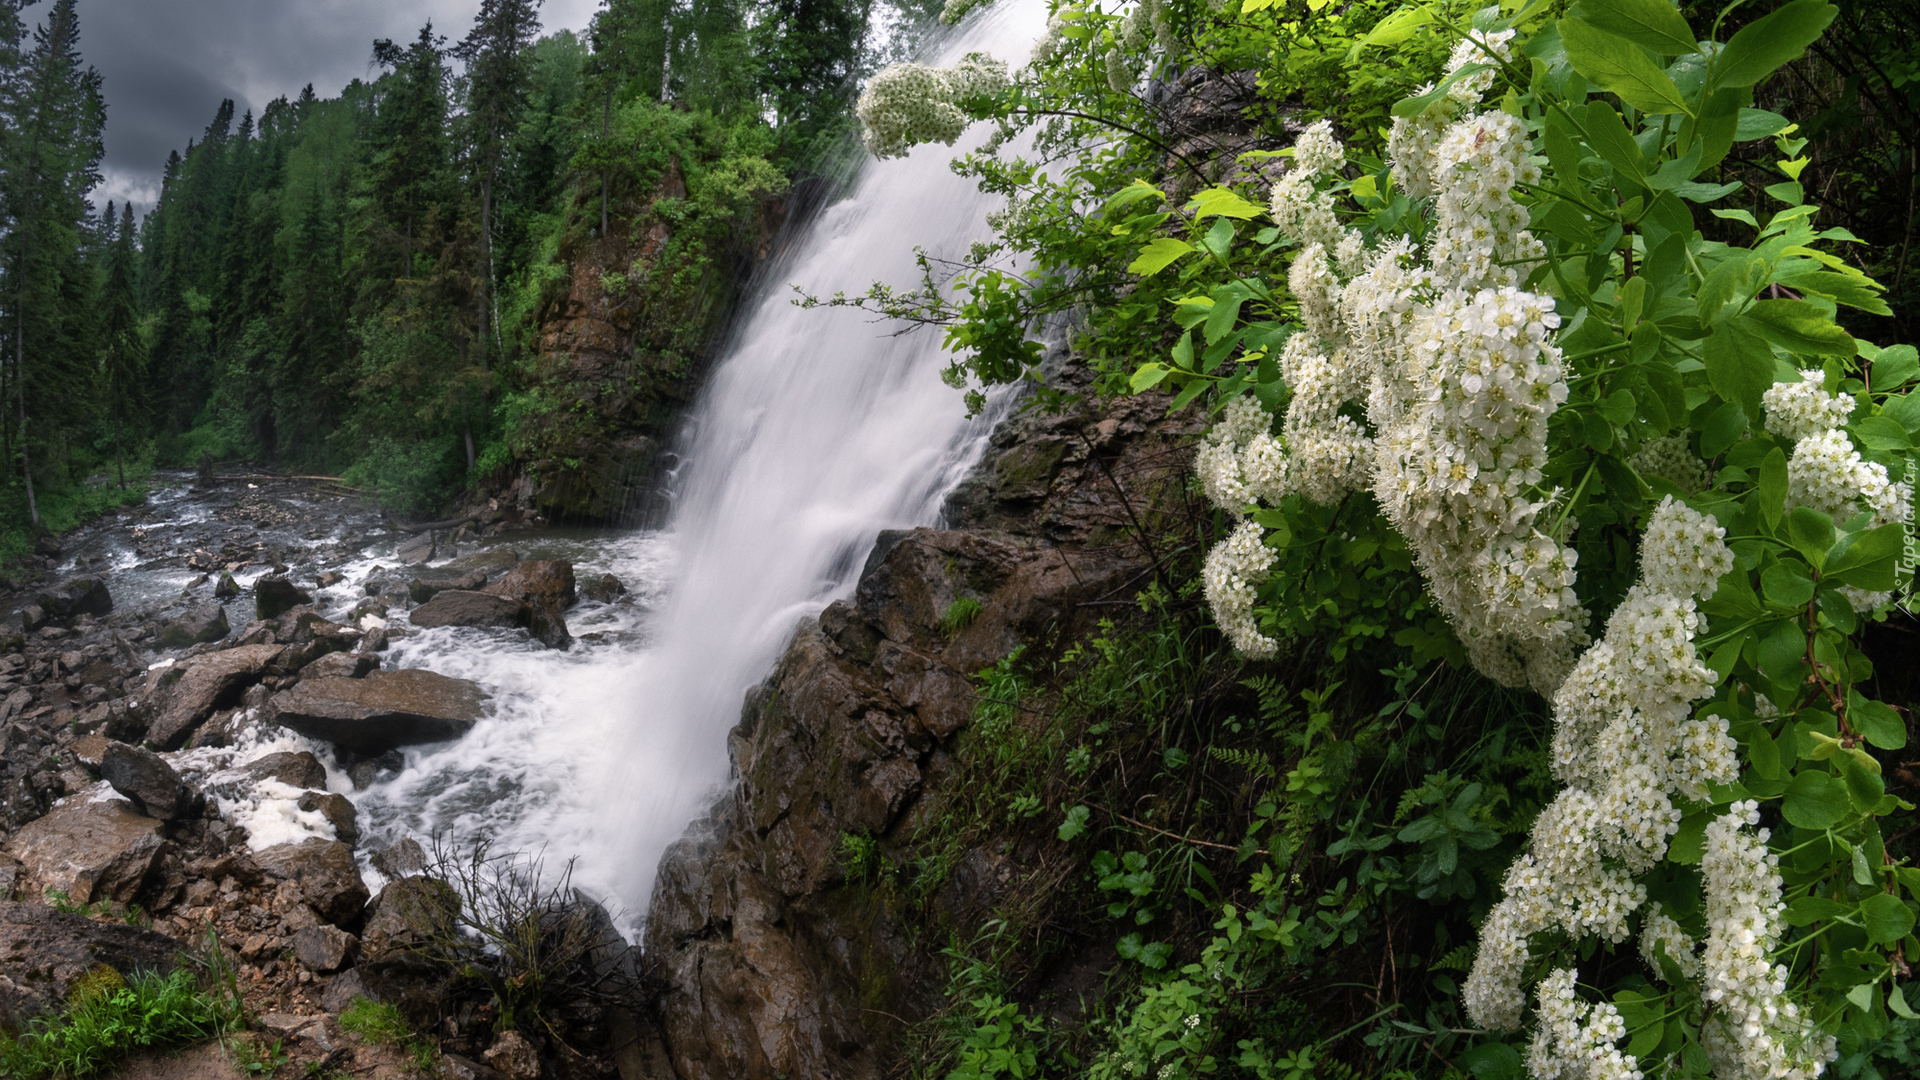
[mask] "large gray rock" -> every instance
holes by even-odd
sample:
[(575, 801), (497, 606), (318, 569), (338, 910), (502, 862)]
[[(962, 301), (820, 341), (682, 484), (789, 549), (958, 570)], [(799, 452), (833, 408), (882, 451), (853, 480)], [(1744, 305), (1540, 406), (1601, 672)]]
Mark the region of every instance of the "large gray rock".
[(332, 677), (307, 679), (269, 699), (273, 719), (283, 726), (362, 755), (376, 755), (401, 746), (441, 741), (461, 736), (480, 718), (486, 695), (477, 684), (419, 669), (372, 673), (360, 679)]
[(529, 608), (530, 616), (527, 626), (533, 635), (551, 648), (566, 649), (573, 643), (562, 612), (577, 602), (576, 582), (572, 564), (565, 560), (529, 560), (518, 564), (485, 589), (487, 593), (520, 601)]
[(301, 841), (279, 844), (254, 853), (253, 860), (264, 871), (276, 878), (297, 883), (305, 901), (323, 920), (336, 924), (351, 924), (358, 920), (370, 895), (355, 863), (351, 848), (345, 843), (312, 837)]
[(297, 959), (310, 970), (324, 975), (345, 967), (358, 945), (358, 938), (336, 927), (323, 925), (305, 928), (293, 934), (292, 945)]
[(517, 600), (476, 591), (451, 590), (440, 592), (411, 612), (410, 619), (415, 626), (426, 628), (454, 626), (509, 629), (529, 626), (532, 614), (528, 604)]
[(96, 802), (77, 795), (15, 832), (0, 851), (21, 863), (26, 873), (26, 894), (34, 897), (56, 889), (78, 904), (108, 900), (132, 903), (161, 859), (165, 846), (159, 820), (140, 814), (128, 803), (113, 799)]
[(324, 789), (326, 782), (325, 766), (309, 751), (290, 752), (283, 751), (266, 755), (242, 766), (242, 770), (254, 782), (270, 779), (298, 788)]
[(318, 811), (334, 829), (338, 840), (349, 844), (357, 843), (360, 834), (357, 825), (357, 809), (349, 799), (337, 793), (317, 791), (307, 791), (300, 796), (296, 804), (301, 811)]
[(112, 612), (113, 600), (104, 581), (94, 577), (76, 577), (60, 583), (37, 594), (21, 612), (23, 629), (29, 632), (49, 624), (63, 625), (79, 615), (103, 615)]
[(199, 643), (219, 641), (227, 636), (231, 629), (224, 607), (218, 603), (204, 602), (191, 605), (182, 615), (166, 624), (156, 637), (156, 645), (161, 648), (185, 648)]
[(277, 645), (255, 644), (210, 653), (149, 673), (144, 696), (150, 701), (152, 718), (145, 740), (147, 745), (162, 750), (177, 749), (216, 709), (235, 706), (246, 688), (259, 680), (281, 649)]
[(97, 922), (75, 914), (59, 912), (40, 904), (0, 901), (0, 1031), (19, 1031), (32, 1017), (61, 1010), (78, 982), (104, 965), (125, 977), (140, 971), (171, 971), (179, 954), (179, 943), (154, 931), (118, 923)]
[(259, 579), (254, 586), (257, 619), (270, 620), (297, 606), (311, 604), (314, 598), (283, 576), (270, 576)]
[(192, 792), (171, 765), (149, 750), (115, 741), (109, 743), (101, 754), (99, 769), (102, 778), (143, 812), (155, 818), (169, 820), (186, 816), (196, 809)]
[(486, 585), (487, 577), (485, 571), (448, 572), (444, 569), (437, 571), (427, 571), (412, 579), (408, 587), (408, 595), (415, 603), (425, 603), (440, 593), (450, 590), (475, 591)]
[(380, 662), (377, 656), (367, 653), (332, 652), (308, 663), (300, 669), (301, 677), (307, 679), (329, 677), (358, 678), (378, 669)]

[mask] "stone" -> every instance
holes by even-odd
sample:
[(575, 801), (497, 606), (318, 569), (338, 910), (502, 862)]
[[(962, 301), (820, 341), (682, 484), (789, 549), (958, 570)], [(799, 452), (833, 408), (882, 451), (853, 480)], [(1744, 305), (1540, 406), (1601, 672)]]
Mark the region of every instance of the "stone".
[(332, 677), (349, 678), (359, 678), (379, 668), (379, 657), (366, 653), (332, 652), (308, 663), (299, 669), (300, 676), (304, 679)]
[(452, 626), (507, 629), (528, 627), (533, 619), (529, 604), (512, 598), (465, 590), (441, 591), (409, 614), (413, 625), (424, 628)]
[(565, 560), (530, 560), (521, 562), (484, 590), (488, 593), (521, 601), (530, 609), (529, 631), (550, 648), (566, 649), (573, 641), (562, 613), (577, 601), (576, 581), (571, 563)]
[(540, 1080), (541, 1064), (538, 1051), (528, 1039), (516, 1031), (509, 1030), (500, 1034), (483, 1056), (485, 1063), (499, 1074), (505, 1080)]
[(101, 753), (100, 774), (118, 793), (132, 801), (136, 809), (153, 817), (168, 820), (187, 816), (198, 809), (192, 792), (171, 765), (149, 750), (114, 741)]
[(252, 782), (257, 783), (271, 778), (295, 788), (324, 789), (326, 782), (326, 769), (314, 754), (307, 751), (282, 751), (263, 756), (240, 767)]
[(39, 618), (30, 625), (24, 608), (22, 612), (22, 629), (30, 632), (46, 625), (65, 625), (80, 615), (104, 615), (113, 612), (114, 601), (103, 579), (88, 576), (69, 579), (39, 593), (27, 605), (38, 610)]
[(129, 803), (115, 799), (94, 802), (83, 796), (69, 798), (46, 815), (19, 828), (0, 850), (23, 865), (28, 895), (39, 896), (56, 889), (77, 905), (109, 900), (127, 904), (135, 900), (166, 849), (159, 820), (138, 813)]
[(155, 643), (159, 648), (183, 648), (201, 643), (218, 641), (226, 637), (231, 630), (224, 607), (218, 603), (206, 602), (191, 605), (181, 616), (167, 623), (156, 636)]
[(222, 600), (237, 597), (241, 594), (241, 588), (230, 572), (223, 570), (220, 574), (213, 593), (214, 597)]
[(365, 790), (381, 778), (396, 775), (406, 766), (404, 756), (397, 750), (390, 750), (374, 757), (354, 762), (347, 770), (355, 791)]
[(428, 531), (401, 542), (396, 552), (397, 561), (405, 565), (420, 565), (429, 562), (434, 556), (436, 547), (432, 533)]
[(398, 841), (372, 854), (370, 860), (375, 869), (391, 880), (425, 873), (428, 867), (428, 857), (421, 845), (411, 837), (404, 837)]
[(311, 604), (314, 598), (305, 591), (300, 589), (284, 576), (270, 575), (259, 579), (254, 585), (257, 619), (271, 620), (297, 606)]
[(327, 1012), (337, 1014), (351, 1007), (357, 998), (377, 999), (357, 969), (350, 969), (336, 976), (328, 982), (322, 993), (321, 1004)]
[(320, 573), (315, 580), (319, 588), (330, 588), (344, 580), (344, 575), (337, 571), (329, 570)]
[(149, 673), (144, 696), (151, 704), (153, 719), (144, 738), (147, 745), (160, 750), (178, 749), (215, 709), (235, 706), (244, 690), (264, 676), (266, 666), (280, 653), (280, 646), (261, 644), (243, 646), (206, 654)]
[(364, 910), (369, 894), (353, 858), (351, 847), (342, 842), (310, 837), (301, 841), (274, 845), (253, 854), (253, 861), (271, 877), (296, 883), (306, 903), (324, 920), (337, 925), (354, 923)]
[(97, 771), (100, 767), (103, 755), (108, 747), (116, 742), (104, 734), (92, 733), (81, 737), (68, 747), (68, 751), (81, 765)]
[(293, 934), (292, 945), (296, 958), (309, 969), (320, 974), (330, 974), (346, 966), (358, 945), (358, 938), (334, 926), (322, 925), (303, 929)]
[(333, 677), (304, 679), (292, 689), (275, 694), (268, 704), (274, 722), (306, 735), (328, 741), (341, 748), (362, 755), (375, 755), (403, 746), (448, 740), (465, 734), (480, 717), (487, 696), (476, 683), (420, 669), (371, 673), (360, 679)]
[(457, 933), (454, 916), (459, 909), (458, 895), (444, 882), (420, 874), (389, 881), (369, 907), (361, 938), (366, 955), (374, 958), (409, 950), (430, 939)]
[(444, 591), (453, 590), (472, 591), (480, 589), (488, 581), (485, 571), (475, 570), (459, 573), (449, 573), (444, 570), (438, 571), (429, 571), (413, 578), (408, 587), (408, 595), (416, 603), (425, 603)]
[(500, 1074), (490, 1067), (472, 1061), (459, 1055), (450, 1053), (441, 1053), (436, 1075), (439, 1080), (501, 1080)]
[(357, 825), (357, 810), (352, 802), (338, 793), (307, 791), (299, 797), (297, 804), (301, 811), (318, 811), (334, 828), (338, 840), (349, 844), (357, 843), (359, 836)]
[(76, 914), (55, 911), (43, 904), (0, 901), (0, 1031), (20, 1031), (31, 1018), (63, 1009), (76, 984), (104, 967), (124, 977), (140, 971), (171, 971), (180, 953), (179, 942), (150, 930), (115, 922), (94, 921)]
[(271, 1012), (258, 1015), (256, 1022), (269, 1033), (281, 1038), (289, 1038), (309, 1027), (324, 1020), (322, 1016)]
[(602, 603), (611, 603), (619, 596), (629, 592), (621, 580), (611, 573), (607, 573), (581, 587), (581, 591), (590, 599)]

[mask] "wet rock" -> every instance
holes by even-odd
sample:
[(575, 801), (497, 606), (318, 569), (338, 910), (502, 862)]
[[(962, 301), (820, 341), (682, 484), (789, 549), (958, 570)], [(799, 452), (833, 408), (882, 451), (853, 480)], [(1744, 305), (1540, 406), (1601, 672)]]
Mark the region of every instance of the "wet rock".
[(297, 606), (312, 604), (313, 597), (283, 576), (274, 575), (261, 578), (255, 583), (254, 588), (257, 619), (270, 620)]
[(424, 873), (429, 865), (426, 853), (419, 843), (410, 837), (406, 837), (373, 854), (370, 859), (374, 867), (390, 879), (398, 879)]
[(475, 591), (442, 591), (411, 612), (410, 619), (413, 625), (425, 628), (452, 626), (510, 629), (530, 626), (532, 615), (529, 605), (516, 599)]
[(480, 717), (486, 696), (477, 684), (417, 668), (390, 672), (376, 672), (359, 679), (328, 677), (304, 680), (292, 689), (274, 695), (269, 704), (273, 719), (281, 725), (358, 754), (374, 755), (402, 746), (441, 741), (463, 735)]
[(607, 573), (581, 587), (581, 591), (590, 599), (603, 603), (611, 603), (619, 596), (629, 591), (621, 580), (611, 573)]
[(484, 590), (488, 593), (521, 601), (530, 609), (529, 631), (550, 648), (569, 648), (572, 640), (562, 613), (577, 601), (576, 581), (571, 563), (564, 560), (528, 560), (520, 563)]
[(223, 605), (208, 602), (191, 605), (183, 615), (167, 623), (156, 636), (155, 645), (161, 648), (183, 648), (205, 642), (213, 642), (225, 638), (231, 629)]
[(317, 926), (300, 930), (293, 935), (292, 946), (299, 962), (316, 973), (329, 974), (347, 965), (358, 944), (358, 938), (334, 926)]
[(152, 703), (152, 719), (145, 737), (146, 745), (163, 750), (177, 749), (216, 708), (232, 707), (246, 688), (262, 677), (268, 664), (281, 652), (277, 645), (259, 644), (242, 646), (202, 655), (149, 673), (144, 697)]
[(291, 752), (283, 751), (266, 755), (240, 767), (253, 783), (271, 779), (296, 788), (323, 789), (326, 784), (326, 772), (324, 766), (310, 751)]
[(355, 762), (348, 768), (349, 776), (355, 790), (364, 790), (383, 777), (397, 775), (405, 766), (404, 756), (397, 750), (391, 750), (374, 757)]
[(95, 577), (76, 577), (60, 583), (37, 594), (22, 611), (22, 630), (32, 632), (48, 625), (63, 626), (80, 615), (104, 615), (113, 612), (113, 599), (104, 581)]
[(518, 553), (509, 548), (495, 547), (471, 553), (452, 560), (437, 569), (440, 574), (463, 574), (476, 571), (490, 575), (512, 569), (520, 560)]
[(437, 1075), (438, 1080), (500, 1080), (500, 1074), (488, 1066), (474, 1062), (462, 1056), (450, 1053), (443, 1053), (440, 1057)]
[(127, 904), (136, 898), (163, 854), (162, 821), (138, 813), (130, 804), (116, 799), (95, 802), (76, 796), (19, 829), (0, 850), (20, 863), (25, 870), (27, 894), (37, 896), (56, 889), (79, 905), (107, 899)]
[(301, 841), (275, 845), (253, 854), (253, 860), (265, 872), (279, 880), (296, 882), (304, 900), (322, 919), (335, 924), (353, 924), (360, 916), (370, 895), (355, 864), (351, 848), (345, 843), (311, 837)]
[(176, 965), (180, 944), (154, 931), (118, 923), (99, 922), (34, 903), (0, 902), (0, 1030), (18, 1031), (33, 1017), (62, 1009), (78, 983), (104, 966), (124, 977), (140, 971), (169, 971)]
[(379, 668), (379, 657), (366, 653), (332, 652), (308, 663), (299, 670), (303, 679), (330, 677), (359, 678)]
[(426, 603), (440, 593), (451, 590), (473, 591), (479, 589), (487, 583), (487, 574), (483, 571), (475, 570), (462, 573), (447, 573), (443, 572), (430, 572), (413, 578), (408, 584), (408, 595), (416, 603)]
[(315, 580), (319, 588), (329, 588), (344, 580), (344, 575), (337, 571), (329, 570), (320, 573)]
[(367, 955), (375, 958), (413, 949), (429, 940), (455, 933), (455, 914), (459, 909), (458, 896), (447, 883), (429, 877), (414, 875), (390, 881), (370, 906), (361, 938)]
[(171, 765), (149, 750), (115, 741), (110, 743), (102, 753), (99, 766), (101, 775), (118, 793), (132, 801), (135, 808), (152, 817), (168, 820), (186, 816), (197, 811), (198, 807), (191, 791)]
[(509, 1030), (499, 1035), (483, 1056), (485, 1063), (506, 1080), (539, 1080), (541, 1073), (540, 1057), (537, 1050), (530, 1041), (516, 1031)]
[(222, 570), (213, 592), (214, 598), (223, 600), (238, 597), (241, 593), (241, 588), (230, 572)]
[(116, 742), (102, 734), (95, 733), (81, 737), (68, 747), (68, 753), (83, 766), (96, 771), (100, 768), (103, 755), (108, 747)]
[(356, 999), (378, 1000), (357, 969), (351, 969), (336, 976), (328, 982), (322, 994), (321, 1005), (327, 1012), (337, 1014), (351, 1007)]
[(426, 532), (402, 542), (397, 549), (396, 555), (397, 561), (407, 565), (416, 565), (428, 563), (434, 557), (436, 546), (432, 532)]
[(349, 844), (357, 843), (359, 836), (357, 825), (357, 810), (353, 803), (344, 796), (336, 793), (308, 791), (300, 796), (297, 805), (301, 811), (318, 811), (334, 828), (338, 840)]

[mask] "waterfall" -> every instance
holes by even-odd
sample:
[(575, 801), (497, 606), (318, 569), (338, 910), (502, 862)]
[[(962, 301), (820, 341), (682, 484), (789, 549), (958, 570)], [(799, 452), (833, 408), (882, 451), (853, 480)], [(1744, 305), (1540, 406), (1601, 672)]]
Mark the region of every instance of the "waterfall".
[[(658, 585), (659, 599), (638, 647), (558, 654), (434, 632), (401, 645), (401, 660), (480, 680), (495, 688), (495, 715), (458, 743), (427, 753), (361, 803), (396, 831), (482, 834), (505, 847), (579, 857), (576, 881), (611, 900), (630, 927), (643, 914), (661, 855), (730, 778), (726, 738), (752, 685), (767, 676), (799, 621), (849, 593), (878, 531), (936, 522), (942, 500), (983, 451), (991, 417), (967, 419), (961, 394), (939, 378), (948, 360), (935, 327), (909, 332), (853, 309), (797, 308), (793, 286), (815, 296), (863, 292), (871, 282), (917, 283), (916, 245), (937, 258), (958, 259), (989, 232), (984, 218), (999, 202), (950, 170), (957, 149), (930, 144), (899, 160), (863, 164), (840, 197), (795, 234), (781, 263), (763, 272), (690, 416), (667, 526), (585, 552), (585, 560)], [(977, 50), (1018, 65), (1044, 29), (1045, 5), (1017, 0), (984, 11), (930, 50), (929, 62), (945, 64)]]

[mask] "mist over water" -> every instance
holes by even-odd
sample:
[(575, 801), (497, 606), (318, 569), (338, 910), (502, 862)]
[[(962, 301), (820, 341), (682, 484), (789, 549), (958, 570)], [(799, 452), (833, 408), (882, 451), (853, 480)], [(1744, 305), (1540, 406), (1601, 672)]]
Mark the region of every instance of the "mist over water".
[[(979, 458), (993, 417), (967, 420), (961, 395), (938, 377), (948, 359), (933, 328), (906, 334), (857, 310), (796, 308), (792, 285), (813, 296), (863, 292), (872, 281), (917, 282), (916, 245), (938, 258), (958, 258), (988, 233), (985, 218), (998, 202), (949, 169), (957, 148), (919, 146), (907, 159), (862, 164), (841, 197), (801, 230), (746, 305), (689, 421), (667, 529), (585, 541), (571, 554), (583, 578), (611, 569), (653, 602), (569, 613), (575, 631), (607, 635), (563, 655), (461, 629), (419, 633), (399, 646), (398, 662), (480, 680), (496, 694), (493, 715), (456, 744), (410, 753), (407, 771), (359, 799), (378, 832), (490, 837), (499, 849), (545, 850), (550, 858), (580, 857), (575, 881), (604, 898), (630, 929), (643, 917), (661, 854), (710, 804), (730, 777), (726, 739), (750, 687), (767, 675), (798, 621), (848, 593), (879, 530), (935, 523), (943, 497)], [(978, 50), (1018, 66), (1044, 28), (1045, 5), (1026, 0), (997, 5), (933, 48), (927, 62), (945, 64)]]

